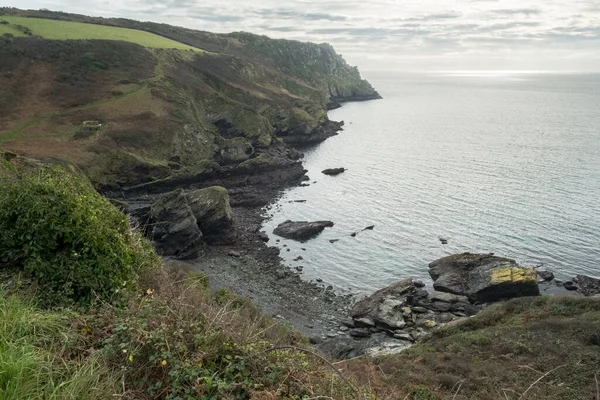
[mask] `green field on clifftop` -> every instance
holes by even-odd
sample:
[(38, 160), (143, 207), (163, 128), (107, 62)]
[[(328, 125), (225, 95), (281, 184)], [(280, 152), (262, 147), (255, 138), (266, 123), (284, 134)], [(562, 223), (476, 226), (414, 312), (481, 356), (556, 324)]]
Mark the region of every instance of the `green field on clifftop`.
[(0, 24), (0, 34), (10, 33), (16, 36), (26, 36), (17, 26), (25, 27), (30, 29), (33, 36), (40, 36), (47, 39), (62, 40), (97, 39), (126, 41), (152, 48), (171, 48), (185, 50), (200, 50), (196, 48), (158, 35), (143, 31), (132, 29), (91, 24), (75, 22), (52, 20), (48, 19), (7, 16), (0, 16), (0, 21), (5, 20), (8, 24)]

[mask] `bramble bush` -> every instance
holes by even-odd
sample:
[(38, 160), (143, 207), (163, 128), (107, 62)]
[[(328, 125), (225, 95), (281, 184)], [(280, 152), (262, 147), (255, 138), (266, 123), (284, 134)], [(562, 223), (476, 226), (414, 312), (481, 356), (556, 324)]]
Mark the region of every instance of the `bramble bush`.
[(34, 280), (40, 290), (41, 300), (48, 305), (60, 304), (66, 300), (87, 303), (96, 295), (105, 300), (115, 300), (124, 289), (136, 287), (138, 273), (144, 269), (159, 265), (160, 261), (150, 244), (138, 234), (131, 231), (127, 217), (116, 209), (109, 201), (98, 194), (87, 180), (67, 171), (60, 167), (46, 167), (0, 180), (0, 268), (17, 268), (23, 271), (25, 276)]

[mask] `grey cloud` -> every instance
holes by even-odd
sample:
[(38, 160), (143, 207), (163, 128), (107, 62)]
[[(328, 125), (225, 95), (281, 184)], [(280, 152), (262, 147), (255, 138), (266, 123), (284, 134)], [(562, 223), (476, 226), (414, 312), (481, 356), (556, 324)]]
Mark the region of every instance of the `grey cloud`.
[(430, 21), (441, 20), (454, 19), (458, 18), (462, 16), (462, 14), (457, 12), (447, 12), (445, 13), (441, 13), (425, 15), (420, 17), (413, 17), (405, 19), (403, 20), (406, 21)]
[(277, 17), (287, 19), (292, 19), (314, 21), (322, 20), (331, 21), (344, 21), (348, 18), (344, 16), (325, 13), (305, 13), (297, 11), (292, 10), (280, 9), (270, 10), (272, 9), (260, 9), (253, 12), (263, 17)]
[(188, 14), (188, 17), (195, 19), (206, 21), (215, 22), (238, 22), (244, 20), (244, 18), (240, 16), (224, 15), (220, 15), (216, 14), (212, 15), (206, 14), (190, 13), (192, 14)]
[(372, 38), (386, 36), (397, 36), (424, 35), (431, 34), (433, 31), (422, 29), (398, 28), (324, 28), (320, 29), (316, 29), (309, 31), (309, 33), (323, 35), (333, 35), (344, 34), (353, 37), (362, 37), (366, 36)]
[(503, 9), (491, 10), (490, 12), (494, 13), (495, 14), (505, 15), (509, 16), (522, 14), (527, 15), (538, 15), (542, 13), (541, 10), (534, 8), (520, 8), (516, 9)]
[(264, 30), (276, 32), (301, 32), (301, 31), (298, 27), (286, 26), (282, 26), (278, 27), (266, 25), (259, 25), (261, 26), (257, 26), (257, 28)]

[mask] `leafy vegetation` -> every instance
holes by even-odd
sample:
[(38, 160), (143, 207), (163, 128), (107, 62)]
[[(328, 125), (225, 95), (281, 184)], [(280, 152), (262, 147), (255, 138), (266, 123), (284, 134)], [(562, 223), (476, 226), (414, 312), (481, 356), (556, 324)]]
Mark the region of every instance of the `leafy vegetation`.
[(29, 36), (36, 35), (47, 39), (60, 40), (100, 39), (105, 40), (114, 40), (125, 41), (135, 43), (145, 47), (156, 48), (174, 48), (172, 49), (202, 51), (194, 47), (151, 33), (133, 29), (106, 26), (66, 21), (59, 21), (40, 18), (31, 18), (12, 16), (2, 16), (0, 19), (8, 23), (0, 25), (0, 33), (8, 32), (21, 36)]
[(135, 287), (137, 274), (157, 264), (158, 259), (148, 242), (130, 231), (127, 217), (112, 206), (108, 200), (100, 196), (84, 178), (76, 177), (59, 167), (46, 167), (39, 170), (1, 181), (0, 188), (0, 267), (21, 269), (28, 278), (35, 279), (45, 300), (52, 303), (66, 297), (78, 301), (89, 302), (94, 295), (110, 301), (123, 289)]

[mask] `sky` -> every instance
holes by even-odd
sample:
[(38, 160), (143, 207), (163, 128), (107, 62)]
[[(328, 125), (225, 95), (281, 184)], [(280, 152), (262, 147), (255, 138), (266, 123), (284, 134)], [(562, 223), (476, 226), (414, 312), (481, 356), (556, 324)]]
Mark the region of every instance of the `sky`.
[(587, 71), (600, 72), (600, 0), (295, 0), (126, 0), (9, 0), (2, 5), (28, 9), (44, 8), (61, 11), (108, 17), (124, 17), (139, 20), (160, 22), (215, 32), (245, 31), (272, 37), (331, 44), (351, 65), (356, 65), (362, 70), (401, 70), (405, 71), (436, 70), (520, 70)]

